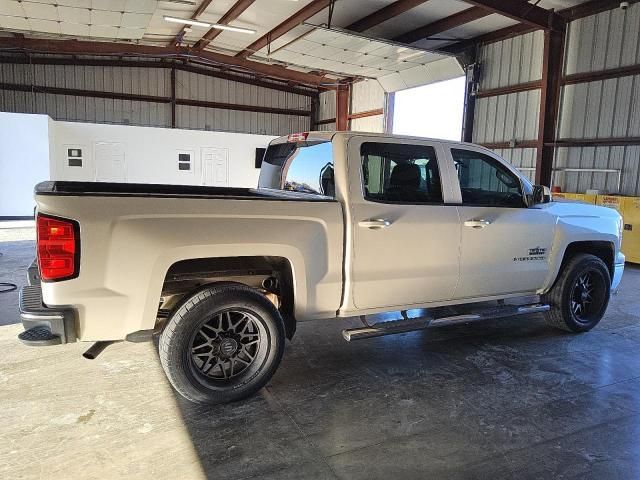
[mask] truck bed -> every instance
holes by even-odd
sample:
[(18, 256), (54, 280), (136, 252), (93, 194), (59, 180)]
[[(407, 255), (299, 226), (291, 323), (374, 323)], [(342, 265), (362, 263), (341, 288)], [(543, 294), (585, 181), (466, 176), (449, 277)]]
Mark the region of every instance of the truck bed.
[(249, 200), (253, 199), (287, 201), (336, 201), (326, 197), (304, 193), (263, 190), (247, 188), (180, 185), (91, 182), (57, 181), (48, 181), (37, 184), (35, 188), (35, 195), (78, 196), (127, 197), (160, 197), (228, 199), (234, 199)]

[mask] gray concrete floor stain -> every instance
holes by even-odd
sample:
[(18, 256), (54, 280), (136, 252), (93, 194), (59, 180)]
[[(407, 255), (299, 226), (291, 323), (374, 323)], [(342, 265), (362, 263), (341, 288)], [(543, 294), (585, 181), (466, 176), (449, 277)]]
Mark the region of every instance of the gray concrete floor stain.
[[(504, 319), (348, 343), (339, 336), (342, 327), (359, 324), (356, 319), (319, 321), (300, 324), (295, 339), (287, 345), (284, 361), (272, 381), (260, 394), (246, 401), (212, 408), (193, 405), (176, 396), (163, 376), (153, 344), (115, 344), (93, 362), (80, 358), (86, 343), (46, 348), (28, 348), (17, 342), (17, 293), (0, 294), (0, 364), (0, 433), (0, 478), (186, 478), (361, 479), (416, 478), (461, 479), (636, 478), (640, 477), (640, 307), (640, 268), (628, 265), (619, 294), (613, 298), (605, 318), (594, 331), (577, 336), (547, 328), (540, 316)], [(24, 284), (24, 270), (33, 258), (33, 240), (6, 241), (0, 243), (0, 280)]]

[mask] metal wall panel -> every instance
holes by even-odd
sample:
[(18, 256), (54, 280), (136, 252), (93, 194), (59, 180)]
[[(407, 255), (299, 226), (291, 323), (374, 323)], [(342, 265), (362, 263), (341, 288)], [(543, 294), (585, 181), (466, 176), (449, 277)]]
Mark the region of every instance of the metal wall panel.
[(544, 38), (542, 31), (537, 31), (498, 42), (491, 43), (483, 46), (480, 53), (481, 71), (480, 90), (484, 90), (520, 84), (542, 79), (542, 63)]
[(484, 143), (501, 142), (513, 140), (520, 141), (537, 139), (538, 131), (538, 122), (540, 103), (540, 89), (503, 95), (481, 98), (477, 99), (474, 122), (473, 139), (475, 143)]
[(375, 115), (375, 116), (352, 119), (350, 122), (350, 130), (355, 131), (378, 133), (384, 133), (384, 115)]
[(160, 96), (170, 96), (169, 73), (167, 69), (130, 67), (125, 68), (115, 67), (63, 65), (41, 65), (1, 64), (0, 69), (0, 76), (2, 82), (15, 84), (44, 86), (123, 93)]
[(46, 114), (57, 120), (64, 121), (74, 121), (96, 123), (127, 124), (142, 126), (170, 127), (171, 113), (169, 104), (152, 103), (124, 100), (67, 96), (37, 93), (17, 92), (0, 90), (0, 111), (20, 113), (29, 113)]
[(565, 86), (562, 93), (562, 99), (559, 123), (559, 138), (581, 139), (586, 138), (640, 137), (640, 75)]
[(331, 122), (333, 123), (321, 124), (316, 126), (316, 130), (321, 131), (332, 131), (336, 130), (336, 124), (335, 122)]
[(631, 5), (626, 11), (618, 8), (580, 19), (569, 24), (567, 50), (564, 73), (568, 74), (597, 71), (624, 66), (640, 64), (640, 4), (636, 3)]
[[(96, 66), (1, 64), (0, 69), (0, 83), (31, 85), (167, 97), (171, 96), (170, 69), (157, 68)], [(171, 127), (171, 108), (169, 104), (58, 95), (0, 90), (0, 111), (47, 114), (56, 120), (60, 120)], [(310, 110), (310, 97), (182, 71), (176, 71), (176, 96), (180, 98), (288, 109)], [(309, 117), (178, 106), (176, 112), (178, 128), (200, 129), (281, 135), (295, 131), (308, 130), (310, 126)]]
[(384, 108), (385, 98), (385, 93), (377, 80), (368, 80), (359, 82), (353, 84), (351, 90), (351, 113), (358, 113), (377, 109)]
[(227, 103), (231, 103), (276, 108), (284, 108), (298, 110), (310, 110), (311, 101), (310, 97), (295, 94), (227, 80), (223, 79), (194, 74), (190, 72), (176, 71), (176, 98)]
[(279, 136), (293, 132), (308, 131), (310, 127), (310, 121), (309, 117), (227, 110), (177, 105), (176, 110), (176, 128), (237, 132)]
[(319, 98), (317, 116), (318, 114), (318, 120), (332, 119), (336, 119), (336, 92), (333, 90), (320, 93)]
[(560, 185), (563, 191), (583, 193), (588, 189), (598, 189), (605, 192), (634, 196), (640, 196), (640, 146), (600, 146), (596, 147), (563, 147), (557, 149), (554, 168), (603, 169), (621, 170), (621, 184), (618, 190), (618, 174), (614, 172), (610, 173), (596, 172), (556, 172), (554, 179), (554, 185)]

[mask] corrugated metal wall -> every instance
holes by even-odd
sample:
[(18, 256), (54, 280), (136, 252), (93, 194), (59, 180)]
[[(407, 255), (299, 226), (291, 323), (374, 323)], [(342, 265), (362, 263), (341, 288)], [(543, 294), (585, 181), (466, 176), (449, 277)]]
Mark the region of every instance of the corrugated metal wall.
[(317, 130), (324, 131), (330, 131), (335, 130), (336, 126), (335, 122), (336, 114), (336, 92), (332, 90), (329, 91), (321, 92), (319, 96), (317, 115), (317, 119), (321, 122), (324, 120), (329, 120), (333, 119), (335, 121), (328, 123), (319, 123), (316, 127)]
[[(640, 75), (563, 86), (557, 136), (558, 140), (571, 140), (640, 137)], [(567, 34), (565, 65), (565, 75), (584, 73), (640, 64), (640, 4), (636, 3), (625, 11), (618, 8), (571, 22)], [(618, 172), (554, 172), (554, 183), (566, 191), (583, 192), (588, 188), (629, 195), (640, 195), (640, 146), (594, 146), (590, 147), (564, 147), (556, 149), (554, 169), (604, 169), (621, 170), (620, 187)], [(485, 144), (537, 140), (540, 94), (538, 90), (477, 98), (473, 142)], [(540, 31), (485, 45), (480, 49), (481, 73), (479, 91), (485, 91), (540, 80), (542, 75), (543, 33)], [(532, 178), (536, 152), (534, 148), (510, 148), (496, 151), (517, 167), (528, 168), (524, 172)]]
[[(367, 80), (353, 84), (351, 90), (351, 114), (355, 114), (384, 108), (385, 98), (385, 93), (377, 80)], [(354, 119), (350, 120), (350, 129), (354, 131), (359, 131), (381, 133), (384, 131), (384, 114)]]
[[(57, 120), (125, 124), (168, 127), (171, 121), (170, 106), (166, 104), (110, 99), (81, 97), (0, 90), (0, 110), (9, 112), (46, 114)], [(0, 82), (6, 83), (91, 90), (159, 96), (170, 96), (168, 71), (161, 69), (99, 67), (85, 66), (1, 64), (0, 69)]]
[[(640, 137), (640, 76), (636, 75), (572, 85), (563, 86), (558, 134), (559, 139), (584, 139)], [(615, 9), (574, 21), (569, 24), (566, 49), (565, 74), (593, 72), (620, 67), (640, 64), (640, 4), (634, 4), (628, 10)], [(566, 191), (583, 192), (587, 189), (596, 189), (629, 195), (640, 195), (639, 169), (640, 157), (640, 146), (600, 146), (596, 147), (569, 147), (557, 149), (554, 167), (559, 168), (598, 169), (621, 170), (621, 181), (618, 189), (618, 173), (582, 172), (558, 173), (554, 181)]]
[[(0, 82), (23, 85), (31, 85), (170, 97), (170, 70), (165, 68), (0, 64)], [(171, 127), (171, 108), (169, 104), (71, 96), (0, 90), (0, 111), (47, 114), (57, 120), (77, 121)], [(176, 98), (193, 99), (217, 102), (290, 109), (309, 110), (311, 102), (310, 97), (188, 72), (176, 71)], [(249, 112), (178, 105), (176, 109), (176, 128), (199, 129), (278, 135), (310, 129), (310, 120), (309, 116), (300, 116)]]
[[(380, 109), (384, 109), (385, 97), (385, 93), (376, 80), (367, 80), (352, 84), (350, 91), (350, 114), (355, 114)], [(319, 123), (317, 129), (323, 131), (328, 131), (335, 130), (336, 126), (335, 121), (326, 123), (322, 121), (327, 120), (336, 119), (336, 95), (335, 91), (321, 92), (319, 97), (318, 118)], [(384, 132), (384, 114), (360, 118), (349, 120), (349, 129), (353, 131), (378, 132)]]
[[(478, 143), (520, 142), (536, 140), (538, 135), (538, 125), (540, 102), (540, 89), (521, 92), (478, 98), (476, 104), (473, 133), (473, 142)], [(481, 72), (479, 90), (483, 91), (531, 82), (542, 79), (543, 35), (541, 30), (483, 46), (480, 51)], [(535, 166), (535, 150), (530, 148), (516, 148), (496, 151), (515, 166), (524, 168), (523, 172), (532, 179), (534, 171), (528, 170)]]

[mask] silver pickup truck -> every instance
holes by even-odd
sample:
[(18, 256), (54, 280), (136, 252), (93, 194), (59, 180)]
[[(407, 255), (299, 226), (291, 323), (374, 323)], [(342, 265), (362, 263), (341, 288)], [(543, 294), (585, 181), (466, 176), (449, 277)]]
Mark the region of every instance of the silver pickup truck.
[[(112, 341), (146, 341), (159, 334), (160, 360), (173, 387), (188, 400), (201, 403), (221, 403), (247, 397), (265, 385), (282, 360), (285, 337), (292, 338), (299, 320), (360, 316), (364, 326), (343, 331), (344, 339), (351, 340), (415, 330), (443, 323), (543, 311), (551, 325), (573, 332), (587, 332), (600, 321), (623, 273), (624, 258), (620, 251), (622, 221), (616, 210), (584, 204), (552, 201), (547, 188), (533, 185), (513, 167), (488, 149), (469, 144), (419, 138), (350, 132), (307, 132), (274, 139), (265, 154), (257, 189), (61, 182), (48, 182), (37, 185), (37, 268), (21, 295), (22, 341), (30, 345), (53, 345), (77, 341), (96, 342), (84, 355), (92, 359)], [(494, 303), (459, 316), (408, 318), (406, 310), (476, 303)], [(387, 311), (402, 311), (404, 320), (371, 324), (365, 316)]]

